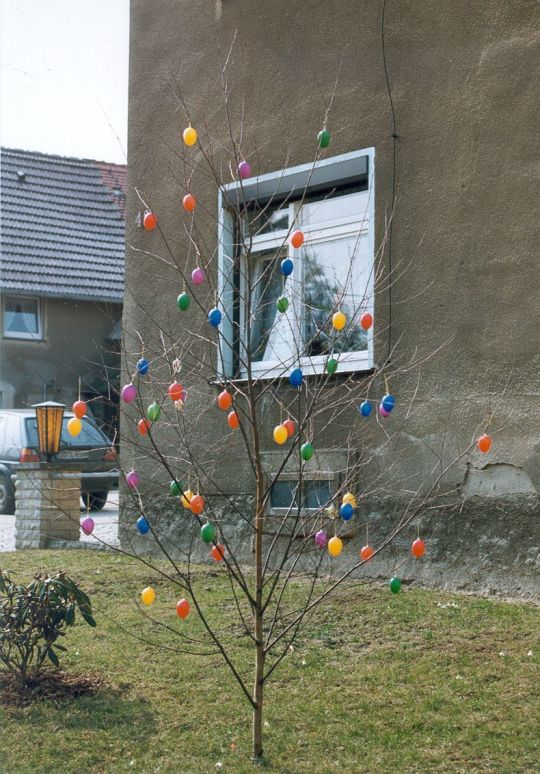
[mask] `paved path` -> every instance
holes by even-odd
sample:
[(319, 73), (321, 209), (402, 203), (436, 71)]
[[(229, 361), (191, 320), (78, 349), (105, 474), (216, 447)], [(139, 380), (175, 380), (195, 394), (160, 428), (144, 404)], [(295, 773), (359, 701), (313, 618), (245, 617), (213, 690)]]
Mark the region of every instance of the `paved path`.
[[(111, 545), (117, 545), (118, 539), (118, 499), (119, 495), (117, 491), (109, 493), (109, 499), (104, 509), (96, 513), (91, 514), (96, 526), (92, 535), (88, 536), (84, 535), (81, 530), (80, 540), (87, 542), (98, 542), (94, 536), (95, 535), (102, 540)], [(0, 552), (15, 551), (15, 515), (0, 515)], [(84, 509), (81, 512), (81, 519), (85, 514)]]

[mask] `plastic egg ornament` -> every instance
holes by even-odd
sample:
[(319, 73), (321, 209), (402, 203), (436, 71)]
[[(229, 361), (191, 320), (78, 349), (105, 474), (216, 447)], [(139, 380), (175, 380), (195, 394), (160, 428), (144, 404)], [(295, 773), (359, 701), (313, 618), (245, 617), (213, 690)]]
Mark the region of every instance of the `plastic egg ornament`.
[(188, 193), (183, 197), (182, 204), (185, 211), (191, 213), (195, 210), (196, 206), (196, 198), (192, 194)]
[(327, 545), (328, 541), (328, 536), (326, 532), (321, 528), (314, 536), (314, 542), (318, 548), (323, 548)]
[(338, 362), (335, 358), (331, 358), (327, 361), (326, 366), (326, 370), (328, 374), (333, 375), (336, 371), (338, 366)]
[(210, 554), (212, 558), (216, 561), (222, 561), (224, 557), (225, 551), (225, 547), (221, 544), (216, 544), (211, 550)]
[(302, 231), (298, 230), (291, 235), (291, 245), (296, 249), (300, 248), (304, 242), (304, 235)]
[(363, 417), (368, 417), (372, 412), (372, 406), (370, 402), (366, 400), (360, 404), (359, 409), (360, 412)]
[(296, 388), (300, 388), (302, 384), (303, 380), (303, 374), (301, 368), (295, 368), (290, 372), (289, 379), (291, 386)]
[(182, 484), (175, 480), (170, 481), (169, 490), (170, 495), (174, 497), (179, 496), (182, 494), (183, 488)]
[(380, 416), (385, 418), (390, 416), (391, 411), (386, 410), (382, 404), (379, 407), (379, 412)]
[(177, 300), (177, 304), (178, 308), (182, 311), (187, 311), (190, 305), (190, 297), (185, 291), (178, 296)]
[(175, 401), (174, 400), (174, 405), (177, 411), (179, 411), (183, 410), (185, 402), (185, 400), (180, 399)]
[(149, 231), (154, 230), (157, 226), (157, 218), (155, 214), (150, 211), (145, 211), (143, 218), (143, 226), (145, 230)]
[(372, 557), (374, 553), (374, 549), (368, 544), (364, 546), (363, 546), (361, 550), (360, 551), (360, 559), (363, 561), (367, 561)]
[(340, 510), (340, 515), (343, 520), (347, 521), (351, 519), (354, 514), (354, 510), (352, 504), (348, 502), (341, 505)]
[(137, 428), (140, 435), (145, 436), (147, 435), (149, 430), (151, 426), (151, 421), (147, 419), (140, 419), (137, 424)]
[(184, 492), (184, 493), (181, 498), (181, 503), (185, 510), (191, 510), (190, 502), (194, 494), (190, 489), (189, 489)]
[(220, 409), (224, 411), (228, 411), (231, 407), (233, 403), (233, 399), (231, 394), (227, 390), (223, 390), (217, 397), (217, 404)]
[(176, 609), (177, 615), (183, 620), (189, 615), (190, 611), (190, 605), (187, 600), (183, 598), (177, 602)]
[(172, 401), (181, 400), (184, 392), (183, 386), (175, 380), (168, 388), (168, 394)]
[(222, 317), (222, 313), (217, 307), (213, 307), (208, 313), (208, 321), (212, 327), (217, 328), (220, 324)]
[(81, 419), (86, 415), (87, 411), (87, 404), (81, 400), (77, 400), (72, 407), (72, 411), (76, 418)]
[(140, 358), (137, 362), (136, 364), (136, 368), (137, 372), (141, 375), (145, 375), (148, 373), (149, 369), (149, 362), (148, 360), (144, 358)]
[(158, 404), (154, 402), (147, 408), (147, 416), (149, 420), (153, 422), (157, 421), (160, 417), (161, 413), (161, 408)]
[(289, 305), (289, 301), (285, 296), (281, 296), (276, 302), (276, 306), (277, 310), (281, 313), (285, 313), (288, 309)]
[(140, 516), (136, 522), (136, 527), (138, 531), (141, 535), (145, 535), (149, 532), (150, 528), (150, 524), (149, 523), (144, 516)]
[(123, 387), (121, 392), (121, 396), (124, 402), (129, 403), (133, 402), (137, 396), (137, 389), (134, 384), (130, 383)]
[(216, 534), (215, 526), (208, 522), (202, 526), (200, 532), (200, 536), (202, 541), (206, 543), (210, 543), (214, 541)]
[(76, 417), (73, 417), (67, 421), (67, 428), (68, 432), (72, 437), (76, 437), (81, 433), (82, 429), (82, 421)]
[(81, 529), (85, 535), (89, 535), (93, 532), (95, 525), (94, 520), (90, 517), (86, 517), (81, 524)]
[(287, 258), (282, 260), (280, 266), (280, 270), (283, 276), (287, 277), (291, 275), (294, 269), (294, 264), (291, 258)]
[(127, 473), (126, 478), (126, 483), (128, 487), (132, 489), (136, 489), (140, 482), (140, 476), (136, 470), (132, 470)]
[(192, 126), (188, 126), (183, 132), (183, 140), (186, 146), (191, 147), (197, 142), (198, 136), (197, 132)]
[(354, 494), (350, 492), (348, 492), (343, 495), (342, 502), (342, 504), (350, 504), (354, 509), (357, 505), (357, 500)]
[(275, 427), (273, 431), (273, 436), (274, 440), (278, 445), (282, 445), (287, 441), (289, 436), (288, 432), (286, 428), (283, 424), (280, 424)]
[(387, 393), (382, 397), (381, 402), (381, 407), (385, 409), (389, 413), (392, 411), (395, 405), (395, 399), (393, 395)]
[(412, 555), (416, 558), (420, 558), (424, 556), (426, 552), (426, 544), (422, 539), (418, 538), (414, 540), (411, 546), (411, 551)]
[(292, 437), (294, 434), (296, 429), (294, 421), (289, 418), (283, 422), (283, 426), (287, 431), (289, 437)]
[(237, 429), (239, 426), (239, 419), (237, 414), (236, 411), (232, 410), (233, 411), (230, 411), (227, 417), (227, 422), (230, 428), (233, 429)]
[(492, 440), (490, 436), (486, 434), (484, 434), (478, 438), (477, 443), (478, 448), (482, 453), (486, 453), (490, 451), (492, 444)]
[(367, 331), (372, 327), (373, 323), (373, 317), (370, 313), (366, 312), (367, 313), (362, 314), (360, 318), (360, 325), (363, 330)]
[(345, 327), (347, 321), (346, 316), (342, 311), (338, 311), (333, 314), (332, 320), (332, 324), (335, 330), (340, 331)]
[(206, 276), (204, 270), (198, 266), (192, 271), (191, 276), (192, 281), (194, 285), (199, 286), (205, 282)]
[(340, 555), (343, 549), (343, 544), (342, 540), (338, 537), (334, 535), (328, 542), (327, 548), (329, 553), (332, 557), (336, 557)]
[(190, 501), (190, 508), (192, 512), (196, 515), (200, 515), (204, 512), (205, 503), (204, 498), (198, 494), (194, 494)]
[(308, 442), (301, 445), (301, 456), (304, 461), (310, 461), (314, 455), (314, 448), (312, 444)]
[(317, 137), (318, 143), (320, 148), (326, 148), (330, 145), (331, 138), (330, 134), (325, 128), (318, 133)]
[(392, 577), (389, 582), (389, 587), (390, 591), (394, 594), (396, 594), (400, 591), (402, 583), (400, 579), (397, 577)]
[(243, 180), (250, 177), (252, 171), (251, 166), (248, 162), (242, 160), (238, 166), (238, 171), (239, 177)]
[(151, 587), (146, 587), (141, 593), (141, 599), (144, 605), (149, 606), (153, 604), (156, 598), (156, 594), (155, 590)]

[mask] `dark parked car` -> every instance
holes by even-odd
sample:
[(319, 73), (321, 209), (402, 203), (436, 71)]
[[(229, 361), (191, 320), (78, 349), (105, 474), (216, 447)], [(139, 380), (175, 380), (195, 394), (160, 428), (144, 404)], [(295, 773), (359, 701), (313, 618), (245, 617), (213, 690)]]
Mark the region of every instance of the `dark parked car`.
[[(67, 430), (67, 422), (74, 414), (65, 411), (59, 453), (54, 457), (55, 461), (64, 459), (81, 463), (81, 495), (85, 503), (88, 498), (90, 510), (99, 510), (105, 505), (109, 491), (118, 481), (118, 477), (116, 455), (111, 442), (88, 415), (82, 421), (82, 432), (76, 437), (72, 437)], [(11, 476), (16, 473), (21, 462), (40, 462), (36, 415), (33, 409), (2, 409), (0, 413), (0, 513), (14, 513), (14, 488)], [(98, 473), (104, 473), (103, 477), (92, 475)]]

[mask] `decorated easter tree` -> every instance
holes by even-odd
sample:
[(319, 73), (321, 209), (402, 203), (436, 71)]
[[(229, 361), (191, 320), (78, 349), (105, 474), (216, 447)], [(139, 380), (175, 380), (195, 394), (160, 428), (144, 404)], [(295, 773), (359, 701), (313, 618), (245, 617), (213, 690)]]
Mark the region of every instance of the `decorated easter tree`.
[[(419, 530), (438, 509), (454, 507), (444, 486), (448, 470), (473, 447), (474, 427), (468, 448), (452, 450), (448, 433), (422, 450), (430, 465), (406, 466), (422, 446), (420, 439), (407, 440), (407, 425), (414, 413), (422, 365), (436, 354), (436, 350), (404, 356), (393, 337), (388, 313), (391, 288), (404, 266), (390, 268), (387, 259), (393, 204), (379, 245), (373, 241), (373, 166), (367, 163), (358, 185), (345, 190), (317, 184), (318, 170), (327, 169), (331, 135), (327, 124), (313, 128), (312, 160), (301, 168), (300, 184), (284, 186), (288, 162), (269, 190), (267, 177), (258, 177), (258, 150), (244, 148), (241, 131), (234, 131), (226, 103), (227, 146), (204, 129), (200, 137), (182, 99), (187, 123), (170, 160), (179, 205), (175, 226), (159, 210), (160, 192), (137, 189), (141, 226), (138, 240), (130, 246), (130, 266), (151, 284), (159, 274), (168, 313), (157, 315), (152, 292), (136, 296), (138, 327), (123, 330), (126, 383), (122, 390), (124, 510), (132, 521), (124, 527), (121, 550), (161, 576), (177, 590), (178, 652), (221, 655), (253, 711), (253, 758), (262, 759), (265, 686), (297, 641), (318, 605), (357, 580), (364, 564), (374, 565), (400, 534), (410, 537), (410, 548), (393, 563), (395, 571), (388, 579), (389, 594), (401, 591), (400, 564), (425, 560), (426, 545)], [(222, 628), (205, 601), (194, 565), (206, 556), (226, 575), (242, 632), (253, 649), (253, 667), (248, 670), (236, 661), (230, 646), (238, 635)], [(321, 236), (320, 213), (336, 202), (343, 235), (339, 259)], [(389, 502), (387, 518), (376, 521), (376, 540), (369, 539), (369, 500)], [(149, 586), (141, 590), (142, 613), (171, 633), (171, 623), (151, 616), (157, 590)], [(251, 488), (243, 497), (222, 470), (223, 459)], [(490, 438), (483, 435), (478, 448), (489, 451)], [(197, 616), (200, 622), (195, 634), (189, 624)], [(88, 518), (82, 528), (90, 533), (94, 526)], [(220, 200), (217, 220), (211, 203)], [(170, 567), (153, 560), (160, 555)]]

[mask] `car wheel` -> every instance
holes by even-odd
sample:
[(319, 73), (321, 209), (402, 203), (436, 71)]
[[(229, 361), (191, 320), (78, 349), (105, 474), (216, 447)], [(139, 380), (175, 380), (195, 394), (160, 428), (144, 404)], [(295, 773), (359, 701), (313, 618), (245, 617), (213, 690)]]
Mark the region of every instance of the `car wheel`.
[(10, 479), (5, 474), (0, 474), (0, 514), (13, 514), (15, 510), (15, 501), (13, 488)]
[[(84, 504), (92, 511), (97, 511), (103, 509), (107, 501), (108, 496), (108, 492), (93, 492), (88, 494), (84, 494), (82, 497)], [(87, 505), (87, 499), (88, 501), (88, 506)]]

